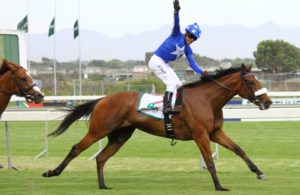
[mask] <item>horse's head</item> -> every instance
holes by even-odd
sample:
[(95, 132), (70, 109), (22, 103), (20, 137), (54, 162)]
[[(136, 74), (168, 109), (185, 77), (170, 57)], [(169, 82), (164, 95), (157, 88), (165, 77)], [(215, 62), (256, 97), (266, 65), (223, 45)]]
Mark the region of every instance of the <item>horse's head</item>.
[(44, 97), (43, 93), (41, 91), (38, 86), (34, 83), (32, 78), (28, 71), (19, 65), (13, 63), (6, 60), (3, 60), (1, 69), (10, 72), (11, 76), (10, 75), (12, 82), (11, 89), (9, 89), (7, 93), (10, 94), (14, 94), (18, 96), (21, 96), (25, 98), (27, 102), (32, 102), (39, 103), (43, 101)]
[(251, 71), (252, 66), (251, 65), (246, 67), (243, 63), (241, 66), (241, 82), (240, 87), (238, 92), (239, 96), (240, 96), (247, 99), (259, 107), (259, 109), (264, 110), (269, 108), (272, 103), (272, 102), (268, 95), (267, 94), (267, 89), (262, 87), (260, 83), (255, 77), (253, 73)]

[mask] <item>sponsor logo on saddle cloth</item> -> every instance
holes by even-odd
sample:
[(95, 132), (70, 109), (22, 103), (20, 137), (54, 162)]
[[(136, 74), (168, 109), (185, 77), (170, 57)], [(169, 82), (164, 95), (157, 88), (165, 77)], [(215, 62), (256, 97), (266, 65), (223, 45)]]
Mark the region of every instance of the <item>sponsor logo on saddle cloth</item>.
[[(148, 116), (158, 119), (163, 120), (164, 118), (164, 116), (162, 112), (163, 106), (163, 95), (156, 95), (145, 93), (140, 96), (139, 105), (138, 103), (137, 111), (142, 113)], [(176, 100), (175, 98), (172, 98), (172, 106), (173, 108)]]

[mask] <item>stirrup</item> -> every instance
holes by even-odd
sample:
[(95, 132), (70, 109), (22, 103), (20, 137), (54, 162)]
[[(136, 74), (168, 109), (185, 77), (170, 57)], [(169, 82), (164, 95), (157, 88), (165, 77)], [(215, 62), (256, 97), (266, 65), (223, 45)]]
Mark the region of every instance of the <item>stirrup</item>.
[(169, 114), (176, 115), (180, 114), (180, 111), (178, 110), (170, 110), (166, 113)]
[(169, 115), (170, 114), (175, 115), (180, 114), (180, 111), (178, 110), (173, 109), (169, 108), (167, 108), (163, 110), (163, 114), (165, 115)]

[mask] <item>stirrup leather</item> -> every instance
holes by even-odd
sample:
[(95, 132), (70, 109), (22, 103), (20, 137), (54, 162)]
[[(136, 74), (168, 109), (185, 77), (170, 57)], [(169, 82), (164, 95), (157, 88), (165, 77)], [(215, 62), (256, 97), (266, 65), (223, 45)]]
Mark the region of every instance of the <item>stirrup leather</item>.
[(172, 100), (172, 97), (173, 93), (168, 91), (166, 91), (163, 99), (163, 114), (166, 115), (173, 114), (171, 115), (179, 114), (180, 112), (180, 111), (173, 109), (171, 104)]

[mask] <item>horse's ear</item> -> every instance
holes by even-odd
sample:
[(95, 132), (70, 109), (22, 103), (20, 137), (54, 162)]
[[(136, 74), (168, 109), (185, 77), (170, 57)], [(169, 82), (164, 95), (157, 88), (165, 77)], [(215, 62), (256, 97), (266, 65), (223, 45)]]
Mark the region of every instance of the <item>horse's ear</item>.
[(12, 67), (14, 66), (11, 66), (15, 64), (11, 61), (6, 59), (3, 59), (3, 65), (11, 67)]
[(8, 60), (3, 58), (1, 68), (2, 69), (12, 70), (13, 68), (11, 65), (11, 64)]
[(4, 59), (1, 59), (1, 64), (4, 65), (2, 64), (7, 64), (8, 63), (6, 59), (2, 58)]
[(0, 69), (4, 69), (4, 66), (5, 68), (8, 63), (8, 61), (4, 58), (0, 58)]
[(0, 57), (0, 71), (2, 69), (3, 63), (3, 58)]
[(243, 64), (242, 62), (241, 67), (242, 72), (245, 72), (246, 71), (246, 67), (244, 63)]
[(0, 60), (1, 64), (1, 66), (2, 68), (8, 65), (8, 61), (7, 60), (3, 58), (3, 59)]

